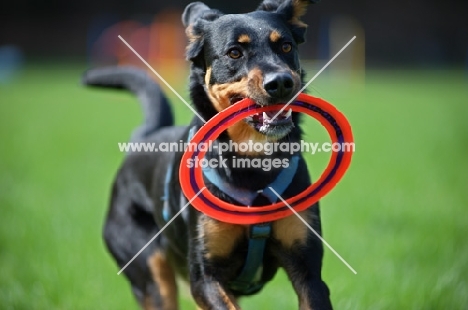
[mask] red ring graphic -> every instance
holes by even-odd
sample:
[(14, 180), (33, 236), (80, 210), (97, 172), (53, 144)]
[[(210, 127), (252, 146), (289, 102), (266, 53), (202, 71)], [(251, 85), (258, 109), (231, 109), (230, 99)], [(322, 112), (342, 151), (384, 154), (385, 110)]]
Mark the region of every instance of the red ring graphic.
[[(272, 221), (289, 216), (293, 212), (281, 201), (270, 205), (250, 207), (235, 205), (221, 200), (206, 189), (197, 196), (191, 203), (196, 209), (211, 217), (224, 222), (236, 224), (254, 224)], [(301, 193), (285, 200), (297, 213), (308, 208), (332, 190), (343, 176), (350, 165), (353, 150), (332, 151), (332, 155), (325, 170), (317, 181), (313, 183)], [(338, 143), (336, 125), (341, 132), (341, 142), (348, 143), (354, 143), (351, 127), (345, 116), (329, 103), (322, 99), (301, 93), (289, 107), (294, 111), (304, 113), (318, 120), (326, 129), (333, 143)], [(217, 114), (201, 127), (189, 143), (207, 143), (216, 139), (225, 129), (246, 117), (260, 112), (278, 110), (284, 106), (280, 105), (259, 107), (250, 99), (244, 99)], [(203, 159), (207, 149), (197, 150), (188, 147), (182, 158), (179, 175), (182, 191), (189, 200), (193, 198), (199, 190), (205, 186), (201, 167), (195, 167), (189, 168), (187, 164), (189, 159)], [(336, 123), (332, 124), (323, 114), (328, 114)], [(191, 172), (194, 177), (195, 185), (191, 181)], [(339, 152), (341, 160), (336, 167)], [(204, 202), (209, 201), (216, 209)], [(327, 180), (333, 171), (331, 178)], [(322, 114), (317, 111), (321, 110)]]

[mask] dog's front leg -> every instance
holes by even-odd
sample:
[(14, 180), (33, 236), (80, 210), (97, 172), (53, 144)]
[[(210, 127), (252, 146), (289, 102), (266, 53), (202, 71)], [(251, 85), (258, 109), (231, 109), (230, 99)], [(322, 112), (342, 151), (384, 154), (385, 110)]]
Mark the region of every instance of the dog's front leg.
[(191, 292), (199, 308), (205, 310), (236, 310), (240, 308), (235, 299), (232, 295), (226, 292), (226, 291), (219, 282), (213, 279), (208, 279), (206, 276), (195, 281), (191, 280)]
[(309, 240), (307, 245), (301, 249), (301, 248), (292, 249), (291, 255), (287, 255), (283, 263), (286, 271), (298, 296), (300, 310), (330, 310), (332, 307), (329, 296), (329, 290), (326, 284), (321, 280), (321, 259), (323, 252), (322, 244), (316, 240)]
[[(304, 224), (296, 215), (291, 216), (278, 221), (273, 224), (274, 238), (279, 242), (281, 249), (278, 256), (281, 264), (285, 270), (298, 296), (300, 310), (330, 310), (332, 307), (329, 296), (329, 290), (325, 283), (321, 280), (321, 274), (323, 251), (323, 246), (321, 242)], [(315, 207), (298, 214), (303, 218), (319, 233), (321, 231), (317, 205)]]
[(191, 292), (198, 306), (204, 310), (233, 310), (240, 309), (235, 298), (225, 287), (232, 270), (236, 268), (229, 259), (234, 248), (237, 242), (244, 234), (244, 229), (239, 225), (233, 225), (221, 222), (211, 219), (192, 210), (193, 214), (192, 223), (190, 231), (191, 235), (189, 247), (190, 284)]
[(286, 271), (292, 282), (299, 299), (299, 310), (331, 310), (332, 306), (329, 297), (329, 290), (325, 283), (321, 280), (320, 275), (313, 274), (309, 271), (305, 271), (302, 269), (292, 268)]

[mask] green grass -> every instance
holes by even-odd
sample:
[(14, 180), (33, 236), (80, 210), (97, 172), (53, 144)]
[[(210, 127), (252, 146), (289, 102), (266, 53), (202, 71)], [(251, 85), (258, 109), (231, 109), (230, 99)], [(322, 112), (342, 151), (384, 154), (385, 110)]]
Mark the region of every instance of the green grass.
[[(465, 309), (468, 304), (467, 186), (468, 182), (468, 95), (466, 75), (459, 71), (368, 71), (365, 85), (346, 84), (327, 73), (317, 79), (314, 90), (345, 113), (352, 124), (356, 143), (356, 151), (349, 171), (333, 192), (321, 201), (325, 239), (358, 271), (356, 276), (327, 249), (325, 254), (323, 275), (332, 292), (332, 300), (337, 309)], [(82, 68), (75, 66), (28, 66), (13, 84), (0, 86), (0, 309), (138, 309), (125, 278), (117, 275), (117, 268), (101, 241), (101, 228), (107, 209), (110, 185), (124, 155), (117, 150), (117, 142), (125, 142), (141, 118), (136, 100), (128, 94), (84, 89), (78, 84)], [(241, 301), (245, 309), (297, 309), (296, 298), (284, 274), (280, 273), (260, 295)], [(309, 140), (325, 140), (324, 130), (310, 119), (303, 124)], [(316, 180), (328, 156), (308, 156), (312, 173)], [(192, 113), (172, 96), (179, 123), (187, 122)], [(187, 290), (184, 286), (181, 295), (183, 309), (194, 309)]]

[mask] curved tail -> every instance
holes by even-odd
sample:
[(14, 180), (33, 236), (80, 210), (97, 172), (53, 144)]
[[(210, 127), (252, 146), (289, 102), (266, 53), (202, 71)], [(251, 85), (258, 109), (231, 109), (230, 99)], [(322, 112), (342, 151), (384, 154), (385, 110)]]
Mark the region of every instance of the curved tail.
[(89, 86), (103, 87), (129, 90), (137, 96), (142, 106), (145, 122), (132, 133), (131, 141), (138, 141), (144, 139), (162, 127), (167, 126), (172, 126), (174, 122), (173, 113), (168, 101), (158, 84), (152, 79), (148, 75), (146, 71), (133, 67), (125, 66), (92, 69), (86, 72), (82, 78), (82, 83)]

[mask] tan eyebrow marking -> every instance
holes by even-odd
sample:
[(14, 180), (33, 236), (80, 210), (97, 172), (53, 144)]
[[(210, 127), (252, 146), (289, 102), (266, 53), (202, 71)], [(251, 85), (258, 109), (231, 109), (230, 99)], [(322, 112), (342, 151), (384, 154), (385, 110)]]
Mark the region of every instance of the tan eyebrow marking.
[(238, 42), (241, 43), (250, 43), (251, 41), (251, 39), (249, 35), (245, 34), (241, 34), (238, 39)]
[(277, 42), (281, 37), (281, 35), (278, 31), (274, 30), (270, 33), (270, 36), (269, 37), (272, 42)]

